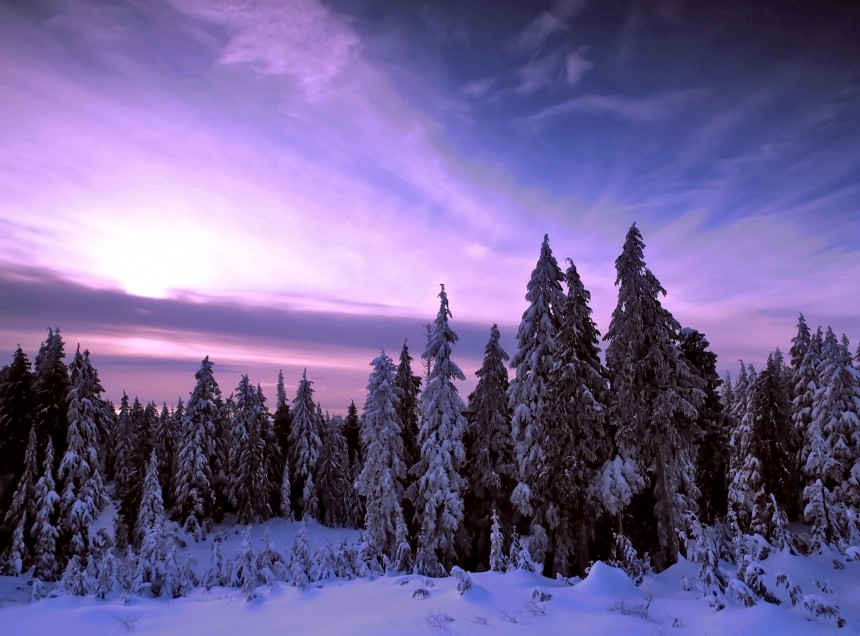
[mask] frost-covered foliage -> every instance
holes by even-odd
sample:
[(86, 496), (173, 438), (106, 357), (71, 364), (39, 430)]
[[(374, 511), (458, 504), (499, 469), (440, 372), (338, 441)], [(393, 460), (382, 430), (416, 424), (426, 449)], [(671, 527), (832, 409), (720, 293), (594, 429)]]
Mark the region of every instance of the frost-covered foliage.
[(365, 455), (364, 465), (355, 486), (365, 503), (365, 532), (376, 556), (394, 559), (398, 548), (396, 537), (397, 530), (404, 520), (401, 502), (404, 496), (406, 472), (401, 424), (398, 412), (398, 406), (403, 395), (402, 391), (395, 381), (395, 367), (392, 360), (382, 351), (371, 363), (373, 369), (368, 381), (361, 440)]
[(0, 563), (4, 572), (10, 575), (18, 575), (29, 566), (31, 559), (27, 531), (32, 525), (36, 516), (36, 486), (39, 475), (37, 460), (37, 441), (35, 427), (31, 425), (25, 453), (23, 470), (14, 493), (10, 507), (6, 512), (4, 521), (7, 526), (13, 529), (12, 536), (7, 548), (0, 555)]
[(490, 548), (489, 565), (491, 571), (504, 572), (507, 567), (507, 562), (504, 553), (504, 538), (497, 510), (494, 508), (492, 512), (492, 521), (490, 537)]
[(697, 413), (703, 402), (705, 384), (679, 350), (680, 326), (669, 311), (662, 306), (658, 298), (667, 292), (644, 263), (644, 243), (635, 223), (628, 232), (622, 252), (616, 261), (618, 300), (605, 338), (607, 342), (606, 361), (613, 391), (612, 419), (617, 429), (616, 439), (622, 456), (633, 461), (639, 474), (650, 484), (644, 494), (655, 520), (657, 542), (653, 543), (645, 537), (637, 539), (645, 549), (652, 550), (658, 567), (665, 567), (675, 560), (679, 546), (678, 537), (686, 511), (696, 511), (696, 502), (700, 494), (695, 481), (697, 445), (702, 436)]
[(60, 570), (57, 558), (57, 544), (59, 533), (54, 521), (57, 508), (60, 500), (53, 477), (53, 466), (54, 460), (53, 441), (48, 438), (43, 467), (43, 472), (35, 487), (35, 519), (30, 532), (33, 542), (33, 561), (34, 567), (33, 576), (44, 581), (55, 581)]
[(318, 504), (314, 482), (321, 444), (319, 432), (320, 428), (313, 399), (312, 382), (307, 379), (307, 373), (305, 369), (298, 385), (296, 396), (292, 403), (291, 413), (292, 417), (288, 453), (290, 472), (291, 509), (298, 519), (306, 515), (315, 519), (318, 515)]
[[(512, 430), (518, 482), (512, 494), (512, 502), (517, 512), (532, 519), (532, 533), (545, 533), (543, 526), (548, 523), (547, 517), (557, 514), (549, 508), (553, 502), (547, 500), (548, 480), (555, 472), (548, 462), (548, 452), (544, 445), (552, 442), (552, 421), (544, 416), (552, 374), (557, 365), (558, 333), (562, 326), (562, 310), (565, 300), (562, 284), (564, 277), (550, 248), (548, 236), (545, 234), (538, 260), (527, 286), (526, 299), (529, 303), (522, 317), (517, 334), (517, 350), (511, 362), (516, 374), (510, 384), (508, 395), (512, 412)], [(535, 560), (543, 562), (545, 545), (539, 541), (533, 543)]]
[(349, 516), (350, 501), (353, 496), (354, 484), (349, 478), (349, 462), (347, 442), (343, 432), (344, 422), (342, 416), (336, 415), (327, 420), (318, 462), (316, 484), (321, 520), (327, 526), (343, 526), (347, 524)]
[(68, 395), (70, 384), (67, 366), (63, 363), (64, 353), (64, 345), (59, 328), (49, 330), (48, 336), (40, 348), (35, 360), (35, 370), (33, 380), (33, 388), (35, 395), (35, 418), (40, 454), (46, 446), (48, 437), (51, 438), (55, 455), (55, 465), (51, 468), (56, 472), (59, 460), (65, 453), (68, 423)]
[(291, 584), (300, 589), (304, 589), (310, 584), (313, 565), (307, 534), (306, 526), (303, 521), (300, 527), (294, 538), (291, 550), (289, 564), (289, 569)]
[[(415, 477), (409, 474), (409, 469), (418, 462), (420, 455), (420, 447), (418, 442), (420, 406), (419, 401), (421, 382), (421, 378), (412, 372), (412, 356), (405, 340), (400, 354), (394, 381), (395, 385), (401, 390), (400, 400), (397, 406), (397, 412), (401, 427), (401, 433), (403, 440), (403, 460), (407, 471), (407, 475), (405, 484), (407, 488), (415, 481)], [(411, 531), (416, 532), (417, 528), (414, 524), (414, 512), (411, 501), (407, 499), (403, 500), (404, 514)]]
[(79, 346), (70, 369), (71, 386), (68, 397), (68, 426), (66, 450), (60, 463), (58, 475), (61, 484), (60, 513), (59, 525), (67, 553), (85, 555), (88, 543), (88, 528), (107, 502), (107, 497), (99, 459), (98, 442), (99, 421), (104, 415), (101, 396), (103, 390), (96, 371), (90, 363), (88, 350), (81, 354)]
[(213, 375), (212, 364), (207, 355), (195, 376), (197, 383), (187, 403), (182, 424), (177, 462), (176, 491), (175, 497), (178, 519), (185, 529), (198, 540), (205, 536), (207, 523), (215, 508), (215, 493), (214, 488), (218, 459), (217, 435), (222, 416), (221, 391)]
[(465, 440), (468, 489), (465, 495), (465, 527), (471, 538), (471, 566), (482, 569), (492, 565), (490, 526), (494, 517), (499, 526), (503, 521), (509, 532), (514, 517), (510, 499), (516, 476), (511, 434), (511, 412), (507, 398), (509, 384), (506, 362), (510, 358), (501, 346), (499, 328), (494, 324), (491, 329), (482, 364), (476, 373), (478, 384), (468, 399), (468, 427)]
[(425, 573), (436, 576), (439, 563), (447, 570), (456, 559), (458, 536), (462, 533), (464, 510), (462, 497), (466, 484), (461, 472), (465, 458), (463, 439), (466, 429), (465, 407), (453, 380), (464, 380), (464, 374), (451, 358), (452, 348), (459, 338), (449, 325), (450, 312), (444, 284), (439, 294), (440, 307), (423, 357), (432, 362), (425, 390), (422, 397), (422, 417), (419, 438), (421, 458), (411, 471), (418, 478), (410, 492), (421, 527), (420, 543), (423, 559), (417, 564)]
[(236, 389), (230, 451), (231, 481), (231, 500), (241, 523), (257, 522), (270, 518), (272, 513), (270, 506), (271, 494), (270, 490), (271, 484), (267, 461), (268, 441), (273, 435), (271, 420), (265, 405), (265, 397), (250, 383), (247, 373), (241, 379)]
[(161, 595), (167, 569), (166, 561), (168, 536), (165, 527), (165, 517), (160, 483), (158, 479), (158, 459), (153, 450), (148, 463), (144, 479), (141, 504), (136, 525), (136, 533), (140, 538), (140, 545), (135, 561), (130, 590), (136, 593), (150, 593), (154, 596)]

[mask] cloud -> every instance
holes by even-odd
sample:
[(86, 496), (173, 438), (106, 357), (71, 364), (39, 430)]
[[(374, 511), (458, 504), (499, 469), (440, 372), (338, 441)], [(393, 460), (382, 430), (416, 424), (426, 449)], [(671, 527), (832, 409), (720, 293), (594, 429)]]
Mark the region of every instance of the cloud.
[(566, 28), (567, 22), (573, 17), (583, 10), (586, 4), (586, 0), (555, 0), (548, 10), (541, 13), (516, 37), (515, 44), (518, 49), (528, 51), (537, 49), (552, 35)]
[(534, 124), (542, 124), (562, 116), (577, 113), (609, 116), (632, 123), (652, 123), (663, 119), (675, 113), (680, 108), (706, 94), (705, 90), (692, 88), (667, 91), (643, 97), (634, 97), (590, 94), (576, 97), (544, 109), (525, 118), (525, 121)]
[(573, 52), (567, 54), (565, 58), (565, 77), (566, 83), (570, 86), (574, 86), (578, 84), (586, 73), (594, 67), (594, 63), (586, 59), (585, 55), (588, 50), (588, 46), (582, 46)]

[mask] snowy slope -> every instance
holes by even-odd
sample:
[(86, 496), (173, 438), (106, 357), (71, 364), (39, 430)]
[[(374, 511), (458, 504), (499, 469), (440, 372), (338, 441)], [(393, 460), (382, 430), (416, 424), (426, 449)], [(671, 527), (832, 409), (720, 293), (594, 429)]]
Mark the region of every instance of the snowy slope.
[[(0, 631), (4, 636), (85, 634), (94, 636), (124, 634), (180, 635), (345, 634), (389, 635), (420, 634), (639, 634), (647, 636), (658, 634), (860, 634), (860, 561), (847, 562), (841, 557), (842, 570), (834, 568), (833, 561), (839, 555), (827, 553), (804, 557), (775, 552), (762, 562), (770, 580), (783, 571), (808, 594), (818, 594), (839, 605), (847, 624), (839, 630), (831, 618), (809, 620), (802, 606), (792, 607), (785, 594), (781, 607), (762, 602), (749, 609), (730, 601), (720, 613), (710, 609), (695, 589), (684, 591), (681, 582), (684, 577), (695, 581), (696, 566), (684, 561), (659, 574), (650, 576), (637, 588), (622, 571), (599, 562), (593, 566), (588, 577), (572, 586), (525, 571), (472, 573), (473, 586), (460, 595), (454, 577), (430, 580), (419, 576), (383, 576), (373, 580), (329, 581), (301, 590), (285, 584), (258, 588), (259, 597), (247, 603), (240, 590), (230, 588), (196, 589), (188, 597), (172, 600), (143, 598), (117, 592), (105, 600), (64, 596), (28, 603), (29, 588), (25, 580), (0, 576)], [(288, 550), (299, 524), (274, 520), (251, 528), (251, 539), (258, 547), (265, 527), (279, 550)], [(311, 543), (358, 539), (358, 531), (327, 528), (312, 522), (307, 525)], [(241, 541), (245, 526), (222, 527), (224, 555), (232, 555)], [(208, 541), (188, 546), (184, 552), (197, 558), (199, 572), (208, 568), (210, 545)], [(552, 598), (544, 601), (533, 599), (535, 592), (549, 593)], [(821, 592), (815, 581), (827, 582), (828, 593)], [(426, 597), (413, 597), (421, 587), (429, 593)]]

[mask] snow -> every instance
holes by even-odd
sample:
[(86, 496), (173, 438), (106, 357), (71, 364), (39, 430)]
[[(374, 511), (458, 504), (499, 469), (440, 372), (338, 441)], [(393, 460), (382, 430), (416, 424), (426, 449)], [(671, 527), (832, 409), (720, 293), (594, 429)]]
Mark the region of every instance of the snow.
[[(257, 598), (248, 602), (240, 588), (198, 588), (182, 599), (154, 599), (116, 592), (106, 598), (60, 596), (29, 603), (30, 588), (24, 578), (0, 577), (0, 631), (6, 636), (37, 634), (107, 636), (128, 633), (160, 636), (198, 634), (233, 636), (237, 634), (350, 634), (379, 636), (413, 634), (629, 634), (647, 636), (658, 634), (860, 634), (860, 560), (848, 561), (836, 552), (824, 551), (804, 558), (775, 550), (761, 563), (771, 586), (783, 602), (779, 607), (761, 601), (750, 609), (729, 600), (724, 611), (713, 611), (694, 588), (684, 592), (681, 579), (695, 580), (698, 566), (683, 559), (662, 573), (647, 575), (641, 586), (636, 587), (623, 571), (598, 561), (584, 579), (573, 586), (526, 571), (470, 573), (472, 586), (460, 594), (457, 577), (430, 579), (416, 575), (394, 575), (349, 581), (331, 580), (300, 590), (285, 583), (257, 587)], [(301, 523), (278, 519), (251, 526), (219, 524), (206, 542), (190, 543), (180, 551), (180, 558), (195, 557), (200, 576), (209, 568), (212, 537), (222, 535), (224, 556), (233, 556), (246, 535), (255, 550), (260, 551), (266, 529), (278, 551), (289, 550)], [(775, 586), (775, 577), (781, 571), (802, 588), (805, 595), (838, 605), (847, 623), (844, 629), (838, 629), (833, 618), (821, 617), (809, 621), (802, 603), (792, 608), (786, 591)], [(360, 531), (325, 527), (311, 520), (305, 524), (312, 551), (316, 543), (359, 542)], [(419, 588), (428, 591), (427, 597), (412, 598)], [(723, 562), (722, 568), (730, 575), (734, 567)], [(542, 602), (538, 593), (552, 597)]]

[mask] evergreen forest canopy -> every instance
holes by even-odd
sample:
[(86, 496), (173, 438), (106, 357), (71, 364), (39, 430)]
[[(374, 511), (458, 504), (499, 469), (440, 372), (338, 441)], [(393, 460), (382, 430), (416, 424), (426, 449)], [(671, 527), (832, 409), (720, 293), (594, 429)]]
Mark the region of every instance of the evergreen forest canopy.
[[(501, 348), (498, 326), (492, 325), (475, 389), (464, 402), (454, 382), (465, 378), (453, 358), (457, 339), (444, 284), (423, 355), (424, 377), (413, 373), (413, 357), (405, 342), (396, 362), (383, 351), (373, 361), (362, 412), (352, 402), (345, 417), (328, 415), (315, 400), (312, 384), (304, 373), (290, 402), (280, 373), (274, 409), (246, 374), (225, 398), (208, 357), (202, 361), (191, 396), (171, 409), (124, 395), (118, 408), (107, 402), (88, 351), (77, 350), (68, 366), (59, 329), (50, 330), (32, 365), (20, 346), (0, 373), (0, 567), (10, 576), (30, 572), (35, 582), (58, 581), (72, 593), (103, 593), (118, 581), (135, 592), (180, 594), (200, 582), (175, 555), (180, 536), (200, 541), (228, 513), (244, 524), (279, 516), (363, 529), (361, 548), (348, 558), (351, 576), (398, 570), (436, 577), (453, 571), (540, 567), (547, 576), (583, 574), (598, 559), (618, 564), (639, 582), (646, 568), (665, 569), (682, 555), (700, 564), (700, 587), (718, 608), (724, 595), (768, 598), (759, 578), (760, 538), (777, 548), (806, 553), (825, 545), (846, 553), (860, 544), (860, 348), (853, 358), (847, 338), (819, 328), (813, 332), (801, 314), (787, 359), (776, 349), (760, 371), (741, 362), (736, 379), (717, 377), (716, 357), (703, 333), (680, 325), (659, 299), (667, 292), (645, 264), (642, 236), (634, 223), (616, 262), (618, 301), (605, 336), (605, 365), (600, 358), (600, 335), (591, 317), (590, 295), (570, 258), (562, 270), (545, 237), (525, 294), (528, 304), (516, 335), (517, 349), (511, 356)], [(250, 589), (268, 576), (306, 585), (310, 571), (308, 547), (297, 540), (289, 567), (275, 568), (277, 550), (252, 566), (253, 550), (238, 556), (233, 583)], [(117, 509), (114, 532), (90, 532), (91, 525), (111, 500)], [(723, 558), (738, 563), (737, 579), (728, 580), (716, 564)], [(807, 524), (804, 532), (788, 530), (795, 520)], [(220, 574), (204, 584), (229, 584)]]

